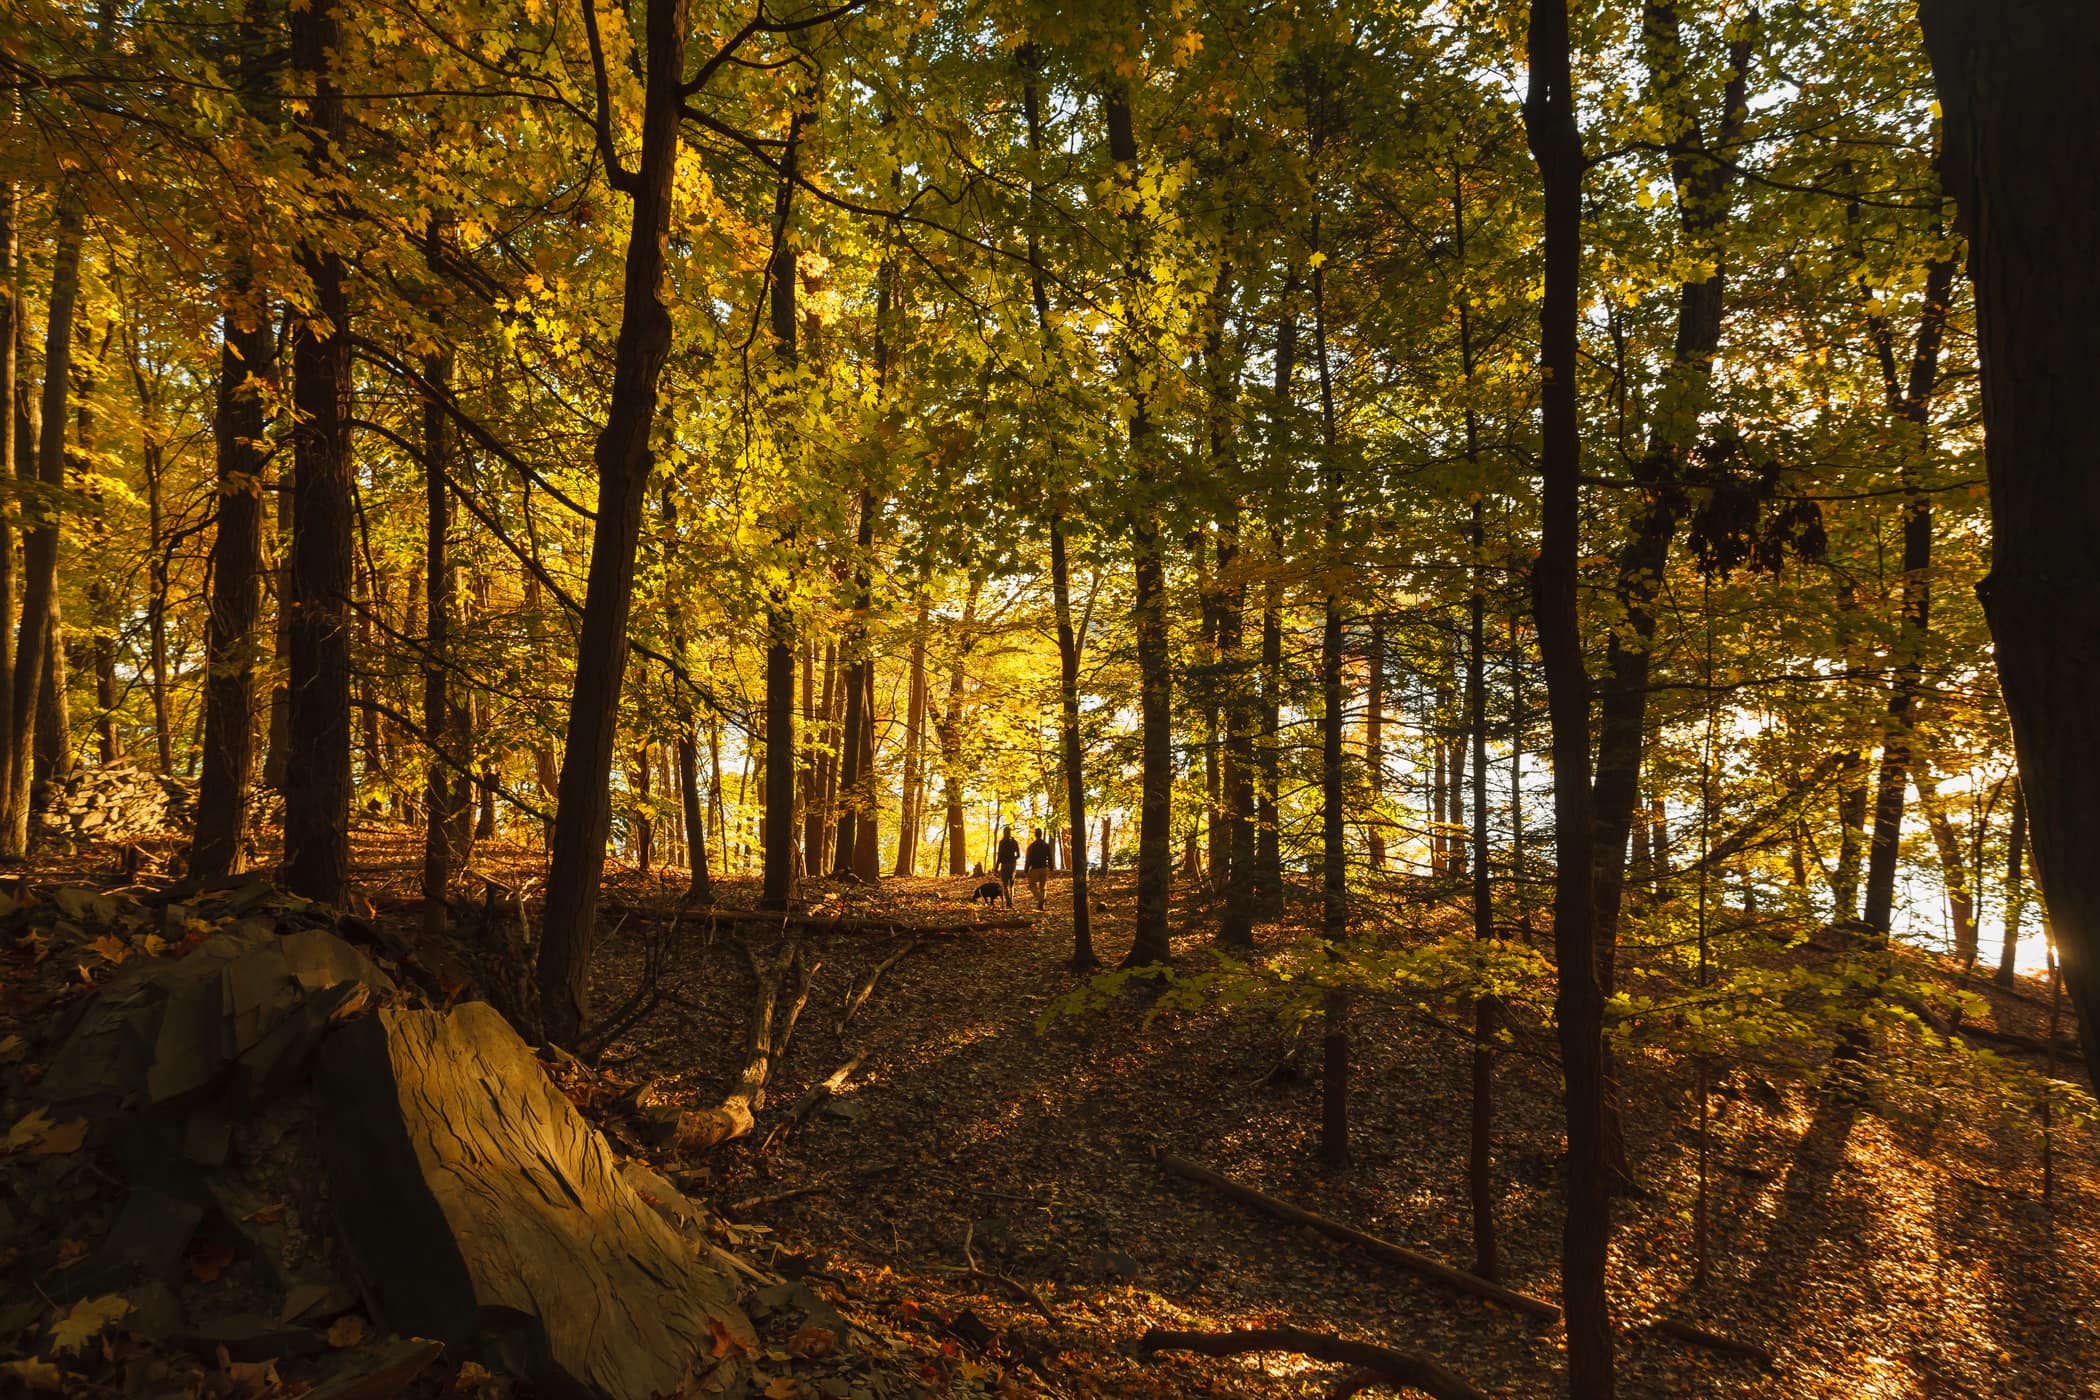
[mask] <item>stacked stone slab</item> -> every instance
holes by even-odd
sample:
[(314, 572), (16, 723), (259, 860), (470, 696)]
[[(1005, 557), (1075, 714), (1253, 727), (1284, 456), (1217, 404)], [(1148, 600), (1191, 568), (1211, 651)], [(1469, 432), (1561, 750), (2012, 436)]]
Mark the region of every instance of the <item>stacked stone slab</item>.
[(147, 768), (123, 763), (93, 768), (81, 767), (61, 780), (41, 786), (35, 817), (34, 837), (43, 842), (129, 841), (173, 831), (188, 831), (195, 819), (197, 784), (184, 778), (158, 774)]

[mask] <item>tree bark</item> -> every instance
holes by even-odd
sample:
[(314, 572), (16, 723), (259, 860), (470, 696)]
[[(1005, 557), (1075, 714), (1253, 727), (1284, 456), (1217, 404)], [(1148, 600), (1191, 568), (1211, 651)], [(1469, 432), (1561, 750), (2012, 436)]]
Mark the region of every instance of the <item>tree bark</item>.
[[(30, 477), (34, 470), (22, 470), (31, 436), (25, 414), (18, 414), (17, 405), (24, 386), (19, 383), (19, 349), (26, 329), (22, 305), (23, 268), (20, 253), (21, 196), (18, 181), (0, 181), (0, 476)], [(14, 816), (16, 601), (17, 552), (16, 537), (18, 509), (11, 493), (0, 504), (0, 856), (18, 855), (26, 844), (26, 825), (20, 845), (13, 842)], [(21, 131), (14, 93), (0, 99), (0, 138), (12, 149)]]
[[(1139, 337), (1133, 328), (1125, 328), (1118, 366), (1134, 405), (1126, 430), (1135, 478), (1130, 518), (1134, 579), (1133, 609), (1139, 681), (1141, 747), (1138, 869), (1134, 940), (1124, 966), (1162, 965), (1171, 962), (1169, 911), (1172, 875), (1172, 756), (1171, 669), (1165, 589), (1165, 558), (1155, 499), (1158, 466), (1148, 399), (1141, 385)], [(1138, 155), (1127, 84), (1118, 81), (1103, 96), (1109, 152), (1118, 182), (1134, 190), (1139, 177)], [(1141, 213), (1132, 200), (1125, 253), (1126, 308), (1137, 306), (1136, 285), (1142, 275), (1145, 238)]]
[(672, 328), (666, 298), (666, 255), (677, 157), (687, 21), (685, 0), (648, 0), (639, 168), (622, 181), (634, 205), (625, 258), (621, 318), (605, 426), (595, 444), (599, 495), (571, 700), (543, 919), (538, 981), (545, 1034), (556, 1044), (575, 1044), (589, 1015), (589, 974), (596, 941), (595, 913), (610, 827), (610, 773), (627, 652), (627, 623), (631, 606), (641, 517), (652, 465), (649, 441), (657, 410), (659, 376), (671, 346)]
[[(51, 655), (60, 643), (52, 628), (56, 599), (60, 524), (55, 501), (25, 502), (24, 586), (14, 680), (11, 744), (13, 781), (0, 814), (0, 857), (18, 859), (26, 854), (40, 693), (48, 681)], [(76, 192), (66, 182), (56, 195), (56, 233), (50, 298), (47, 307), (41, 423), (37, 447), (37, 483), (48, 490), (63, 489), (68, 394), (70, 389), (74, 315), (79, 291), (85, 212)]]
[(275, 350), (266, 314), (239, 295), (225, 317), (215, 405), (215, 445), (218, 498), (212, 561), (212, 587), (207, 625), (204, 736), (196, 823), (186, 869), (193, 880), (209, 880), (242, 870), (253, 752), (256, 695), (255, 666), (261, 603), (263, 481), (266, 403), (275, 375)]
[(922, 600), (917, 623), (910, 645), (908, 657), (906, 739), (900, 808), (898, 848), (894, 872), (899, 877), (916, 876), (918, 835), (923, 822), (921, 808), (923, 785), (923, 734), (926, 706), (925, 633), (930, 607)]
[[(425, 832), (422, 883), (425, 932), (442, 934), (447, 918), (447, 899), (455, 866), (452, 830), (458, 818), (453, 805), (464, 796), (459, 774), (460, 760), (454, 740), (454, 705), (448, 689), (452, 656), (451, 626), (458, 570), (450, 557), (451, 503), (448, 482), (451, 459), (450, 423), (435, 393), (423, 403), (423, 442), (425, 477), (425, 640), (423, 662), (423, 722), (429, 753), (425, 789)], [(453, 356), (443, 353), (426, 358), (423, 375), (439, 393), (449, 392)]]
[[(1260, 730), (1257, 745), (1258, 777), (1253, 885), (1258, 912), (1265, 918), (1279, 917), (1283, 906), (1279, 820), (1280, 766), (1280, 713), (1283, 684), (1282, 653), (1282, 592), (1277, 568), (1281, 552), (1280, 533), (1272, 526), (1269, 540), (1270, 568), (1264, 584), (1261, 626), (1261, 677)], [(1274, 382), (1269, 415), (1269, 449), (1272, 471), (1287, 479), (1292, 464), (1289, 425), (1292, 385), (1296, 365), (1297, 321), (1291, 302), (1296, 296), (1297, 280), (1292, 274), (1283, 290), (1284, 307), (1278, 321), (1274, 354)]]
[(1544, 209), (1544, 290), (1540, 313), (1542, 422), (1540, 547), (1532, 572), (1533, 608), (1547, 685), (1554, 788), (1556, 855), (1554, 912), (1557, 967), (1556, 1011), (1563, 1066), (1567, 1145), (1562, 1267), (1569, 1393), (1578, 1400), (1609, 1400), (1614, 1391), (1613, 1336), (1606, 1282), (1611, 1227), (1605, 1129), (1604, 999), (1599, 979), (1589, 735), (1591, 699), (1578, 607), (1581, 448), (1576, 379), (1579, 369), (1578, 323), (1582, 246), (1581, 197), (1586, 160), (1576, 116), (1566, 0), (1532, 0), (1527, 39), (1529, 78), (1524, 114), (1529, 144), (1539, 167)]
[[(771, 638), (766, 661), (764, 829), (760, 907), (772, 910), (786, 909), (793, 893), (796, 846), (794, 829), (795, 751), (795, 644), (792, 621), (777, 603), (768, 609)], [(796, 302), (799, 285), (799, 259), (790, 237), (794, 190), (800, 156), (802, 116), (799, 108), (791, 117), (774, 211), (774, 259), (770, 277), (770, 319), (777, 352), (789, 368), (798, 363)]]
[(2100, 242), (2100, 136), (2086, 114), (2084, 94), (2100, 57), (2100, 10), (2069, 0), (2000, 7), (1973, 0), (1922, 0), (1920, 14), (1944, 116), (1943, 179), (1960, 208), (1976, 302), (1993, 530), (1993, 567), (1980, 588), (2019, 758), (2035, 870), (2046, 901), (2089, 1070), (2100, 1075), (2100, 818), (2091, 797), (2100, 786), (2100, 523), (2094, 464), (2100, 457), (2100, 430), (2085, 377), (2064, 370), (2100, 360), (2100, 283), (2092, 260)]
[[(292, 331), (294, 484), (291, 565), (288, 748), (284, 798), (284, 882), (291, 891), (322, 903), (342, 903), (349, 877), (348, 821), (352, 795), (350, 614), (353, 577), (353, 466), (350, 453), (351, 342), (345, 266), (339, 253), (311, 244), (300, 253), (315, 299)], [(336, 157), (348, 135), (347, 114), (329, 63), (341, 37), (337, 0), (317, 0), (291, 14), (293, 61), (301, 82), (313, 85), (305, 127), (308, 172), (319, 183), (339, 178)]]
[(2024, 875), (2027, 819), (2021, 781), (2016, 774), (2013, 785), (2011, 829), (2008, 838), (2005, 873), (2004, 928), (1999, 962), (1993, 979), (1998, 986), (2009, 987), (2014, 986), (2018, 943), (2027, 901)]
[[(1322, 597), (1321, 684), (1322, 934), (1333, 957), (1348, 933), (1344, 796), (1344, 604), (1331, 581)], [(1320, 394), (1321, 426), (1320, 486), (1323, 505), (1325, 572), (1332, 581), (1342, 568), (1342, 504), (1336, 421), (1328, 349), (1321, 222), (1316, 195), (1311, 224), (1314, 355)], [(1321, 1158), (1330, 1164), (1343, 1164), (1349, 1157), (1350, 998), (1345, 987), (1331, 986), (1323, 995), (1323, 1042)]]

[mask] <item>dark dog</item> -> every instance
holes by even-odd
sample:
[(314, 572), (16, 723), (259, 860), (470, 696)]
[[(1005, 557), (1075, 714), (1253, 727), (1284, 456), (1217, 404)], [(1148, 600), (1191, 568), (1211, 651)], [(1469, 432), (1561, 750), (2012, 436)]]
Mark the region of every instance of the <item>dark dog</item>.
[(1004, 896), (1004, 886), (994, 879), (981, 884), (975, 891), (972, 898), (980, 904), (990, 905), (998, 903)]

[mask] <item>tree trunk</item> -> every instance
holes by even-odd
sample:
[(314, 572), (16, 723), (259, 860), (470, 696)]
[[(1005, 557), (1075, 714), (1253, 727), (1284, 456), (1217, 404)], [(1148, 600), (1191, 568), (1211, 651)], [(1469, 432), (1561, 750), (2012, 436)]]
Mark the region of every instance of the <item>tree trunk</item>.
[[(1282, 654), (1282, 591), (1277, 568), (1281, 561), (1281, 534), (1272, 526), (1269, 539), (1270, 567), (1264, 583), (1261, 646), (1261, 702), (1256, 810), (1257, 833), (1253, 877), (1256, 904), (1263, 918), (1280, 917), (1283, 901), (1279, 821), (1280, 767), (1280, 713), (1283, 683)], [(1285, 305), (1278, 321), (1274, 354), (1274, 380), (1269, 417), (1271, 470), (1287, 480), (1292, 466), (1288, 423), (1296, 358), (1297, 324), (1293, 301), (1298, 283), (1293, 273), (1282, 290)]]
[[(1333, 956), (1348, 933), (1344, 796), (1344, 624), (1342, 600), (1330, 583), (1322, 599), (1321, 683), (1322, 933)], [(1311, 228), (1315, 361), (1319, 384), (1322, 434), (1320, 469), (1326, 571), (1331, 579), (1342, 563), (1340, 469), (1326, 327), (1321, 221), (1316, 196)], [(1323, 994), (1323, 1044), (1321, 1157), (1330, 1164), (1343, 1164), (1349, 1157), (1350, 998), (1345, 987), (1334, 986)]]
[[(20, 253), (20, 184), (11, 178), (0, 183), (0, 479), (11, 474), (26, 480), (35, 471), (23, 469), (26, 459), (33, 460), (27, 416), (16, 411), (25, 387), (19, 383), (20, 348), (25, 332), (22, 299), (23, 268)], [(20, 842), (14, 842), (15, 683), (17, 554), (16, 549), (17, 508), (11, 491), (0, 503), (0, 857), (18, 855), (26, 844), (26, 825)], [(0, 99), (0, 136), (11, 150), (21, 133), (15, 95)]]
[(864, 800), (857, 815), (854, 846), (853, 872), (863, 883), (874, 884), (880, 880), (879, 811), (876, 789), (876, 735), (875, 690), (876, 670), (872, 657), (865, 666), (863, 717), (861, 733), (861, 769)]
[[(425, 789), (425, 832), (422, 883), (424, 931), (442, 934), (447, 918), (447, 899), (455, 866), (453, 831), (459, 817), (453, 807), (463, 793), (459, 780), (462, 765), (453, 734), (455, 706), (448, 689), (452, 659), (451, 625), (458, 573), (449, 553), (451, 502), (448, 482), (451, 466), (450, 423), (436, 394), (429, 394), (423, 404), (423, 438), (425, 481), (425, 639), (423, 663), (423, 723), (429, 752)], [(426, 357), (423, 376), (440, 393), (449, 393), (453, 362), (450, 352)]]
[(1963, 850), (1938, 791), (1938, 782), (1920, 762), (1914, 781), (1941, 866), (1953, 929), (1953, 955), (1965, 969), (1972, 967), (1979, 953), (1976, 903)]
[(627, 632), (641, 519), (652, 462), (649, 441), (657, 411), (658, 379), (671, 345), (672, 326), (664, 299), (672, 190), (677, 162), (687, 21), (685, 0), (647, 0), (639, 169), (620, 180), (633, 202), (607, 419), (594, 450), (599, 493), (545, 899), (538, 979), (545, 1035), (555, 1044), (575, 1044), (589, 1015), (589, 972), (596, 939), (595, 914), (610, 826), (609, 776), (627, 655)]
[(2035, 869), (2047, 905), (2089, 1069), (2100, 1075), (2100, 814), (2091, 797), (2100, 787), (2100, 520), (2100, 496), (2092, 489), (2100, 439), (2087, 377), (2065, 369), (2100, 361), (2100, 281), (2092, 262), (2100, 237), (2100, 139), (2085, 109), (2085, 91), (2100, 60), (2100, 9), (2070, 0), (2001, 7), (1973, 0), (1923, 0), (1919, 8), (1944, 116), (1943, 178), (1960, 207), (1975, 289), (1993, 528), (1993, 567), (1980, 588), (2018, 754)]
[(867, 770), (868, 747), (864, 734), (872, 719), (867, 710), (872, 699), (872, 678), (865, 624), (870, 584), (868, 554), (872, 547), (874, 520), (877, 508), (873, 492), (865, 489), (860, 494), (853, 614), (842, 643), (842, 658), (852, 657), (846, 675), (846, 713), (842, 762), (841, 799), (837, 820), (836, 850), (832, 873), (839, 878), (852, 874), (858, 869), (857, 844), (861, 812), (872, 799), (870, 776)]
[[(25, 508), (24, 585), (13, 694), (13, 730), (9, 735), (13, 780), (0, 813), (0, 857), (19, 859), (26, 853), (40, 696), (50, 675), (50, 658), (60, 642), (54, 633), (60, 522), (53, 504)], [(46, 488), (62, 489), (74, 316), (79, 289), (85, 214), (76, 192), (66, 183), (56, 197), (57, 233), (47, 317), (41, 422), (37, 455), (37, 481)]]
[(2026, 838), (2026, 811), (2020, 778), (2016, 775), (2013, 783), (2011, 829), (2008, 837), (2005, 876), (2004, 932), (1999, 961), (1994, 980), (2001, 988), (2014, 986), (2018, 941), (2027, 901), (2024, 873)]
[(187, 866), (191, 879), (207, 880), (240, 872), (245, 864), (244, 838), (253, 761), (256, 644), (261, 602), (263, 480), (266, 404), (275, 376), (275, 349), (265, 312), (246, 302), (248, 288), (237, 284), (235, 303), (225, 316), (215, 409), (215, 443), (218, 498), (212, 561), (212, 584), (207, 629), (203, 751), (195, 829)]
[[(770, 642), (766, 663), (764, 830), (760, 908), (784, 910), (793, 893), (796, 846), (794, 829), (795, 753), (795, 646), (792, 621), (778, 603), (769, 607)], [(773, 228), (775, 251), (770, 277), (770, 319), (777, 353), (790, 369), (798, 363), (797, 330), (798, 254), (789, 237), (800, 150), (802, 116), (799, 109), (791, 116), (776, 199)]]
[[(335, 251), (311, 245), (300, 254), (315, 294), (314, 306), (292, 328), (294, 478), (287, 755), (284, 801), (284, 880), (290, 891), (323, 903), (342, 903), (349, 880), (348, 812), (352, 796), (350, 602), (353, 579), (353, 467), (350, 454), (351, 338), (344, 262)], [(340, 178), (335, 161), (348, 133), (343, 99), (328, 68), (341, 36), (336, 0), (316, 0), (292, 14), (293, 63), (301, 82), (314, 85), (305, 124), (308, 170), (318, 182)]]
[(1367, 836), (1367, 857), (1371, 870), (1384, 871), (1388, 860), (1383, 807), (1384, 771), (1383, 721), (1384, 717), (1384, 674), (1386, 662), (1385, 624), (1383, 615), (1374, 616), (1370, 624), (1367, 663), (1365, 742), (1365, 757), (1372, 807)]
[[(1905, 796), (1911, 775), (1912, 731), (1923, 686), (1924, 651), (1930, 627), (1930, 578), (1933, 526), (1931, 501), (1910, 479), (1903, 527), (1901, 621), (1873, 806), (1874, 823), (1868, 850), (1863, 921), (1883, 937), (1890, 929)], [(1923, 457), (1930, 403), (1937, 381), (1937, 363), (1953, 275), (1952, 263), (1935, 262), (1928, 271), (1924, 303), (1907, 377), (1899, 381), (1887, 329), (1873, 323), (1883, 366), (1887, 403), (1894, 419), (1911, 427), (1913, 436), (1907, 447)]]
[(916, 876), (918, 838), (923, 819), (921, 811), (923, 787), (923, 734), (926, 705), (925, 634), (930, 608), (923, 599), (909, 650), (907, 685), (907, 711), (897, 858), (893, 872), (900, 877)]
[(1581, 447), (1577, 395), (1582, 183), (1586, 162), (1576, 117), (1566, 0), (1532, 0), (1528, 33), (1529, 82), (1524, 111), (1528, 140), (1540, 171), (1544, 210), (1544, 288), (1540, 314), (1542, 419), (1540, 548), (1532, 571), (1533, 608), (1547, 687), (1554, 786), (1556, 857), (1554, 924), (1557, 966), (1556, 1014), (1562, 1055), (1567, 1141), (1562, 1269), (1569, 1393), (1580, 1400), (1609, 1400), (1614, 1391), (1613, 1336), (1606, 1282), (1611, 1227), (1605, 1127), (1604, 1000), (1598, 974), (1590, 755), (1591, 689), (1584, 658), (1578, 601)]
[[(1130, 519), (1134, 580), (1133, 612), (1139, 682), (1140, 742), (1140, 800), (1136, 913), (1133, 943), (1124, 966), (1162, 965), (1171, 961), (1169, 910), (1172, 875), (1172, 790), (1171, 665), (1165, 582), (1165, 559), (1155, 500), (1158, 466), (1148, 399), (1141, 385), (1139, 335), (1127, 327), (1119, 351), (1119, 372), (1133, 401), (1127, 440), (1135, 475)], [(1103, 97), (1109, 151), (1117, 182), (1134, 191), (1140, 177), (1128, 85), (1117, 81)], [(1130, 293), (1125, 299), (1126, 309), (1137, 306), (1146, 237), (1135, 199), (1126, 217), (1128, 232), (1123, 276)]]

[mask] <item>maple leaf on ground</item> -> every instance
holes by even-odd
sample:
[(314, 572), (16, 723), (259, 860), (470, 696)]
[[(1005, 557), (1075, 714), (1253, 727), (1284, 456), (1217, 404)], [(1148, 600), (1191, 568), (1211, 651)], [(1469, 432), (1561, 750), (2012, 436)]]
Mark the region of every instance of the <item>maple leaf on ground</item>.
[(121, 1295), (113, 1294), (83, 1300), (73, 1305), (51, 1328), (51, 1344), (58, 1353), (67, 1353), (76, 1351), (130, 1311), (131, 1303)]
[(120, 965), (132, 954), (132, 949), (122, 940), (111, 934), (106, 934), (89, 942), (86, 947), (113, 965)]
[(336, 1349), (343, 1349), (355, 1346), (364, 1339), (366, 1332), (365, 1319), (353, 1313), (338, 1318), (327, 1330), (326, 1337), (329, 1346)]
[(763, 1393), (767, 1400), (793, 1400), (800, 1394), (800, 1388), (794, 1379), (786, 1376), (778, 1376), (769, 1381)]
[(710, 1317), (709, 1323), (713, 1338), (712, 1345), (712, 1355), (718, 1359), (734, 1353), (740, 1356), (749, 1355), (750, 1347), (743, 1341), (718, 1318)]
[(792, 1335), (786, 1343), (786, 1348), (791, 1355), (811, 1359), (830, 1355), (836, 1348), (836, 1333), (831, 1329), (818, 1326), (805, 1326)]

